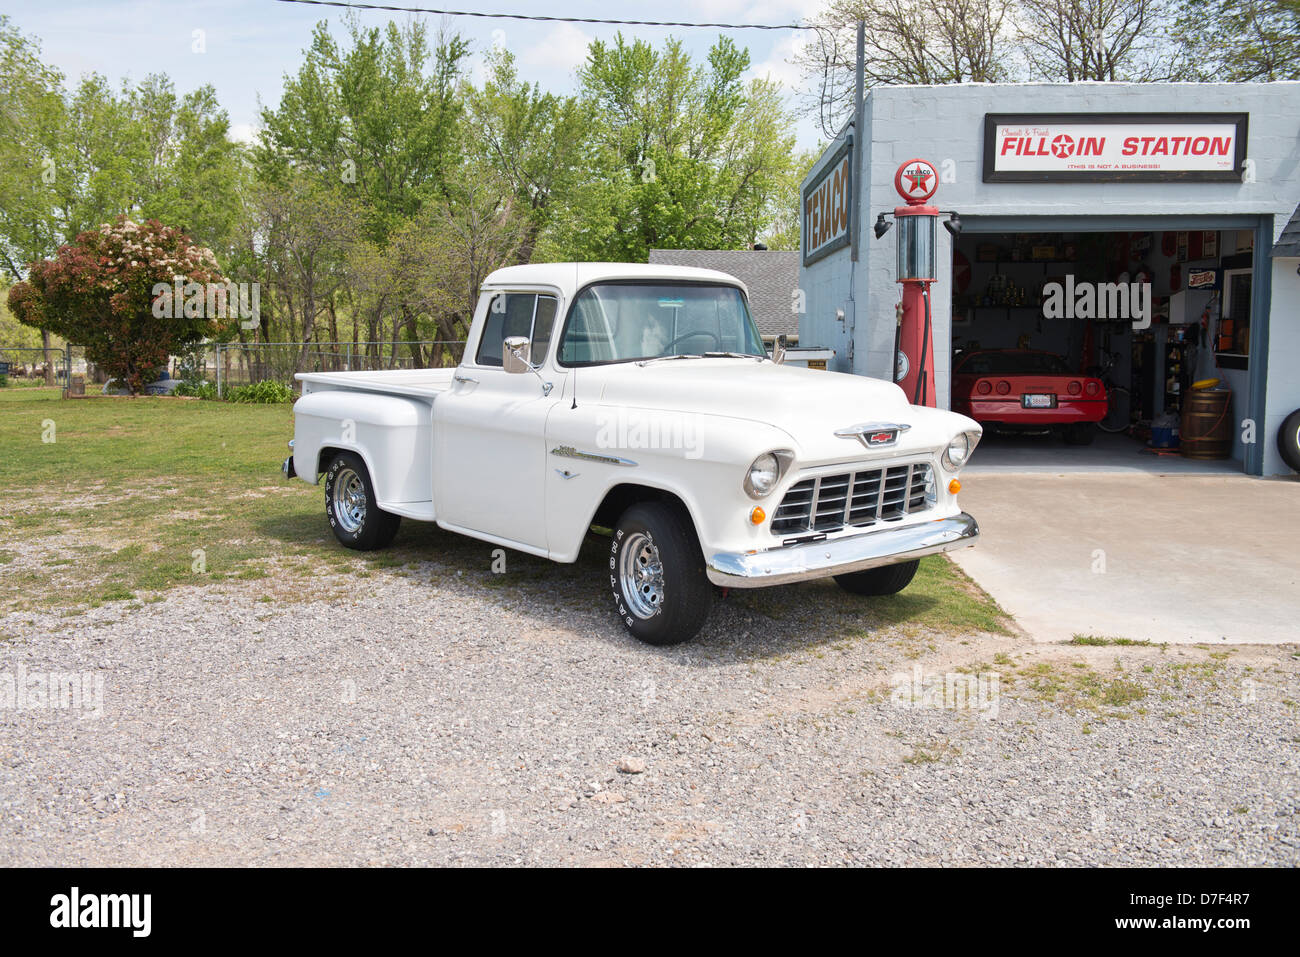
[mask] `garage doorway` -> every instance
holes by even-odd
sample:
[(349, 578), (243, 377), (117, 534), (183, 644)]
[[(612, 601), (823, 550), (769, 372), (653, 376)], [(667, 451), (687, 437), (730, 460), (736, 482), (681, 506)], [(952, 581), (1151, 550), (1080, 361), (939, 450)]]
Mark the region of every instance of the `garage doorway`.
[[(1198, 224), (1153, 220), (1132, 223), (1138, 228), (1069, 228), (1059, 219), (1049, 225), (1029, 218), (1000, 222), (971, 217), (953, 245), (951, 324), (951, 407), (982, 421), (986, 433), (978, 459), (982, 468), (1032, 471), (1082, 469), (1190, 472), (1241, 472), (1251, 450), (1237, 427), (1253, 407), (1253, 366), (1262, 367), (1265, 342), (1254, 280), (1259, 229), (1253, 221)], [(1181, 447), (1183, 412), (1193, 413), (1192, 441)], [(1218, 379), (1215, 395), (1198, 394), (1192, 385)]]

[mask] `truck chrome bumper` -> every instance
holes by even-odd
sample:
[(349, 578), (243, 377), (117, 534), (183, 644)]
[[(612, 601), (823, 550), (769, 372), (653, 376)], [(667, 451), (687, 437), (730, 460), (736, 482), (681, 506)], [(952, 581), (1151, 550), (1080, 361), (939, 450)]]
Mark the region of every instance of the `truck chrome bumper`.
[(979, 535), (978, 524), (972, 516), (963, 512), (958, 515), (894, 529), (882, 529), (842, 538), (809, 542), (750, 553), (716, 553), (707, 559), (707, 575), (711, 582), (722, 587), (749, 588), (770, 586), (839, 575), (912, 560), (928, 555), (974, 545)]

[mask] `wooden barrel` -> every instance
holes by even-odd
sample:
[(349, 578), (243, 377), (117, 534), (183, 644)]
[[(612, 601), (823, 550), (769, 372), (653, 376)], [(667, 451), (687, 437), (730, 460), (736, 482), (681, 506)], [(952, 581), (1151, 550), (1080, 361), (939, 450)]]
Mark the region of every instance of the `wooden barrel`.
[(1180, 434), (1182, 456), (1193, 459), (1227, 459), (1232, 451), (1234, 425), (1231, 412), (1231, 391), (1225, 390), (1192, 390), (1186, 393), (1182, 412)]

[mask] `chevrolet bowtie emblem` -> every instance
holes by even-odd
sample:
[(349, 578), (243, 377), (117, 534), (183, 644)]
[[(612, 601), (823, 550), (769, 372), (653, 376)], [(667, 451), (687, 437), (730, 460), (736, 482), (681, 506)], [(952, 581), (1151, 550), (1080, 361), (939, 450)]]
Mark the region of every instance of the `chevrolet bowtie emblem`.
[(910, 425), (895, 423), (862, 423), (835, 431), (835, 435), (842, 438), (856, 438), (869, 448), (877, 448), (889, 446), (895, 444), (900, 434), (910, 429)]

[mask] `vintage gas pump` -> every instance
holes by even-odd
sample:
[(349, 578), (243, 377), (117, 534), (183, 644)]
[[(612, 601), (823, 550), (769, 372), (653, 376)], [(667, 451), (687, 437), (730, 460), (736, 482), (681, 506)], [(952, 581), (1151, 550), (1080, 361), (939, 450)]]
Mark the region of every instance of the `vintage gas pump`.
[[(899, 228), (897, 242), (897, 281), (903, 284), (902, 298), (897, 314), (894, 382), (899, 384), (912, 404), (935, 407), (934, 351), (930, 286), (936, 279), (936, 233), (940, 210), (928, 203), (938, 186), (938, 175), (934, 166), (926, 160), (912, 159), (902, 164), (895, 174), (895, 188), (907, 204), (896, 208), (893, 214)], [(889, 227), (882, 212), (874, 228), (879, 239)]]

